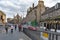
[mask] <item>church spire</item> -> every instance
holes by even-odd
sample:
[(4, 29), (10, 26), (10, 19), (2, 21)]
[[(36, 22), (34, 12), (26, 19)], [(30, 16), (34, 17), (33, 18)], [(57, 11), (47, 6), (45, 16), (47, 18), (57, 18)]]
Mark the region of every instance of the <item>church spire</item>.
[(18, 16), (18, 13), (17, 14)]

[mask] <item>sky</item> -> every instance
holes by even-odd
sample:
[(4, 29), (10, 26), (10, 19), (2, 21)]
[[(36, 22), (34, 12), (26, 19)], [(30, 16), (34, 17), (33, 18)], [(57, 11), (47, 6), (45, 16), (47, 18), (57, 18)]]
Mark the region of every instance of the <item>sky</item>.
[[(35, 5), (35, 7), (38, 3), (38, 0), (0, 0), (0, 10), (1, 10), (5, 13), (7, 18), (10, 18), (8, 17), (12, 18), (15, 17), (13, 16), (17, 14), (17, 12), (20, 16), (24, 17), (23, 16), (25, 17), (27, 13), (27, 9), (31, 6), (32, 6), (33, 2)], [(53, 6), (58, 2), (60, 2), (60, 0), (42, 0), (44, 1), (44, 5), (48, 7), (52, 7)]]

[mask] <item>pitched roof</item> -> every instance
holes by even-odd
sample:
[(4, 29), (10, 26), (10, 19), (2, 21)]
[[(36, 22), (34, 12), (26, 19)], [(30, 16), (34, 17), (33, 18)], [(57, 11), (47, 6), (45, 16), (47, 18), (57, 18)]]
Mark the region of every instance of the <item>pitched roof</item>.
[[(52, 12), (56, 10), (60, 9), (60, 3), (57, 3), (55, 6), (52, 7), (45, 11), (42, 15), (44, 15)], [(55, 10), (56, 5), (57, 5), (58, 5), (58, 6)]]

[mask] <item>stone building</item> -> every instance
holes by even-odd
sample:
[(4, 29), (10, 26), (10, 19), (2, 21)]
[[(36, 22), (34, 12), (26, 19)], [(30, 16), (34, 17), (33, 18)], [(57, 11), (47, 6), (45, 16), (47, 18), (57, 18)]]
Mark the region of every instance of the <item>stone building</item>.
[(7, 18), (7, 22), (10, 23), (17, 24), (21, 22), (22, 21), (22, 17), (18, 16), (20, 15), (18, 13), (15, 17), (14, 15), (14, 18)]
[(39, 23), (41, 19), (40, 20), (41, 14), (44, 14), (42, 13), (46, 11), (45, 10), (44, 1), (40, 0), (38, 1), (38, 5), (36, 6), (35, 7), (33, 2), (32, 8), (31, 6), (27, 11), (26, 19), (28, 23), (29, 22), (30, 22), (35, 20)]
[(2, 22), (2, 24), (6, 23), (6, 14), (3, 13), (5, 12), (0, 11), (0, 25)]
[(13, 21), (13, 18), (12, 18), (7, 18), (7, 22), (10, 23), (12, 19)]
[(46, 27), (53, 27), (53, 25), (56, 29), (58, 25), (58, 29), (60, 25), (60, 3), (58, 3), (54, 6), (50, 8), (49, 7), (45, 7), (44, 4), (45, 3), (41, 0), (39, 0), (38, 3), (37, 7), (36, 5), (35, 7), (33, 3), (32, 7), (31, 7), (27, 10), (26, 21), (27, 19), (26, 23), (27, 22), (35, 20), (43, 26)]
[(22, 21), (22, 17), (21, 16), (20, 17), (18, 13), (15, 17), (14, 15), (14, 23), (16, 24), (17, 22), (17, 24), (21, 22)]
[(50, 26), (52, 29), (52, 25), (53, 27), (55, 25), (55, 29), (57, 26), (56, 25), (58, 25), (58, 29), (60, 25), (60, 3), (57, 3), (56, 5), (46, 10), (41, 16), (42, 20), (41, 19), (41, 23), (45, 23), (43, 25), (47, 27), (47, 24), (49, 28)]

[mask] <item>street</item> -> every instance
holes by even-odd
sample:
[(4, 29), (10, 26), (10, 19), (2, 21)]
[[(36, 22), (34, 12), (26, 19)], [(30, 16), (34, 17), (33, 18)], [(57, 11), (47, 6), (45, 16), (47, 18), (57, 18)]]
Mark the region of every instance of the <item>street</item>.
[(7, 35), (5, 31), (1, 31), (0, 34), (0, 40), (31, 40), (29, 37), (22, 32), (19, 32), (17, 28), (16, 32), (14, 29), (12, 34), (10, 31), (10, 28), (8, 32)]
[(0, 40), (60, 40), (60, 0), (0, 0)]
[(36, 31), (28, 30), (30, 29), (24, 29), (24, 33), (29, 36), (32, 40), (40, 40), (40, 32)]

